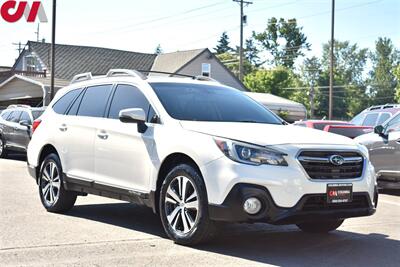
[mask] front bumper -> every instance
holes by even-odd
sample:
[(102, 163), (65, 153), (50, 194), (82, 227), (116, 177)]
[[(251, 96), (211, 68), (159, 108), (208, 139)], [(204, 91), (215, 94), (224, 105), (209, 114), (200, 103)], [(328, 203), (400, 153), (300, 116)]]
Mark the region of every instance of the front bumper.
[[(264, 222), (272, 224), (294, 224), (304, 222), (320, 220), (341, 219), (355, 217), (368, 216), (375, 213), (378, 198), (378, 194), (375, 188), (374, 197), (372, 201), (368, 192), (358, 192), (353, 194), (353, 202), (349, 203), (335, 204), (327, 204), (325, 195), (321, 194), (314, 194), (304, 195), (295, 206), (288, 208), (279, 207), (274, 201), (269, 192), (266, 188), (260, 186), (248, 184), (237, 184), (232, 189), (225, 200), (221, 205), (209, 204), (209, 215), (212, 220), (235, 222)], [(255, 215), (249, 215), (243, 209), (243, 202), (250, 197), (257, 197), (264, 206), (259, 213)]]

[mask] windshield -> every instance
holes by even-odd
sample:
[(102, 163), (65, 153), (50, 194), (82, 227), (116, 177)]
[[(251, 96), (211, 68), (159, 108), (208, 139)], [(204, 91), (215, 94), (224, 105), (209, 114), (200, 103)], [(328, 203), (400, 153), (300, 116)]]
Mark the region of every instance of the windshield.
[(170, 116), (178, 120), (197, 121), (239, 122), (278, 124), (282, 124), (282, 121), (274, 114), (263, 106), (241, 92), (237, 90), (228, 87), (202, 84), (178, 83), (151, 83), (151, 85), (166, 110)]

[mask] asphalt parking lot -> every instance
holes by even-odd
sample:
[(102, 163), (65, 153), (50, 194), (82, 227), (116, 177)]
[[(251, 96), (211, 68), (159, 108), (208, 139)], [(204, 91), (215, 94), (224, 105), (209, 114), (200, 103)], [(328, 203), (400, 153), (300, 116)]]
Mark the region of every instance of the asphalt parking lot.
[(41, 205), (34, 180), (29, 177), (23, 157), (15, 155), (12, 160), (0, 160), (0, 266), (50, 266), (54, 265), (73, 266), (204, 266), (251, 266), (264, 264), (281, 266), (400, 266), (400, 197), (393, 195), (381, 195), (378, 210), (374, 216), (347, 220), (339, 230), (327, 235), (311, 235), (302, 233), (293, 226), (273, 226), (261, 224), (238, 224), (227, 227), (214, 242), (194, 248), (190, 248), (176, 245), (165, 236), (159, 219), (148, 209), (126, 203), (93, 196), (79, 198), (74, 208), (67, 214), (48, 214)]

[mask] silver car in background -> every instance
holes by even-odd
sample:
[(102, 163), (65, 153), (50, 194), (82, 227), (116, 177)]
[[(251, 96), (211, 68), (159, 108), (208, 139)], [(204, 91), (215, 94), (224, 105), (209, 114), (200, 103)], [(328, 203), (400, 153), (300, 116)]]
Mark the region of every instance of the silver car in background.
[(357, 137), (355, 140), (361, 144), (365, 145), (368, 149), (370, 154), (370, 159), (376, 170), (378, 178), (378, 185), (380, 189), (396, 189), (400, 190), (400, 112), (399, 112), (383, 124), (375, 127), (374, 132)]

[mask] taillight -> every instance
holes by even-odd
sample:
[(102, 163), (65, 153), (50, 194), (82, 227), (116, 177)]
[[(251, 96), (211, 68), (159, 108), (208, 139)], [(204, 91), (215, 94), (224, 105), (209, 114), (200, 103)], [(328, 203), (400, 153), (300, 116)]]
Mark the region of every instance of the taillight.
[(34, 133), (37, 128), (38, 128), (42, 121), (43, 120), (38, 119), (34, 121), (32, 125), (32, 134)]

